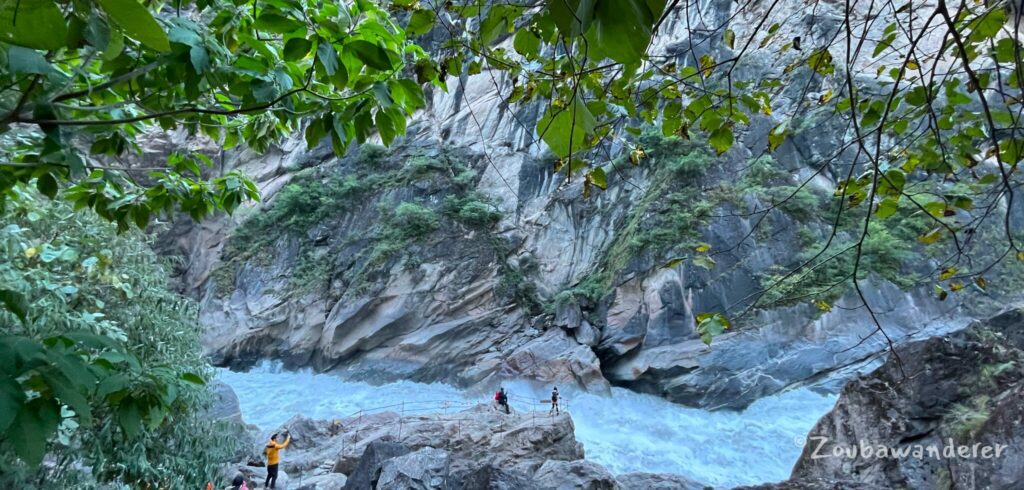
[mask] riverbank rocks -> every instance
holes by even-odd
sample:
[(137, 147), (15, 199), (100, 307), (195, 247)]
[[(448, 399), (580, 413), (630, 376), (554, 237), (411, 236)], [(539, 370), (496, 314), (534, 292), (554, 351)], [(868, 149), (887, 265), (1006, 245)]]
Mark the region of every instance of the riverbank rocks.
[(763, 488), (831, 488), (820, 483), (850, 481), (860, 485), (849, 488), (941, 488), (1024, 489), (1024, 347), (1024, 311), (1016, 307), (959, 332), (912, 343), (898, 348), (880, 368), (845, 385), (834, 409), (821, 419), (811, 432), (789, 482)]
[[(428, 415), (401, 416), (390, 411), (335, 420), (317, 420), (296, 416), (271, 432), (279, 432), (287, 427), (292, 435), (291, 445), (283, 452), (281, 466), (303, 490), (345, 489), (350, 490), (402, 489), (475, 490), (523, 490), (582, 489), (602, 490), (679, 488), (687, 490), (703, 487), (676, 475), (632, 474), (617, 478), (599, 464), (586, 460), (583, 445), (575, 439), (574, 424), (569, 414), (552, 415), (545, 412), (515, 412), (507, 415), (487, 403), (463, 409)], [(240, 470), (256, 479), (265, 476), (265, 469), (236, 465), (229, 470)]]

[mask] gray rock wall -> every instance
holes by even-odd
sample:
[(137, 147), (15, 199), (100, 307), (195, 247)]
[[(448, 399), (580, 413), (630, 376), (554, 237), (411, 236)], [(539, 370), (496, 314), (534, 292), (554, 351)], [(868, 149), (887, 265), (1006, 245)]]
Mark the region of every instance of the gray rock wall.
[[(663, 181), (657, 154), (640, 167), (611, 168), (608, 190), (588, 199), (581, 198), (581, 182), (550, 173), (532, 129), (542, 106), (507, 107), (495, 92), (512, 84), (503, 74), (486, 72), (449, 79), (450, 93), (433, 91), (428, 108), (415, 116), (402, 147), (392, 153), (387, 164), (399, 169), (417, 152), (434, 156), (443, 149), (458, 154), (475, 174), (471, 189), (500, 211), (500, 220), (484, 231), (444, 222), (443, 230), (406, 247), (355, 288), (352, 283), (373, 243), (370, 231), (381, 221), (380, 205), (411, 200), (437, 211), (454, 192), (443, 176), (394, 186), (332, 211), (327, 219), (301, 237), (282, 233), (262, 255), (229, 264), (224, 248), (239, 223), (273, 205), (276, 193), (304, 167), (341, 175), (359, 173), (357, 152), (339, 161), (325, 147), (307, 150), (299, 135), (262, 156), (244, 152), (219, 155), (224, 168), (241, 168), (259, 182), (266, 204), (198, 225), (177, 222), (159, 243), (166, 252), (183, 257), (178, 273), (183, 288), (201, 298), (207, 346), (216, 363), (241, 368), (265, 358), (282, 359), (288, 367), (306, 367), (376, 382), (400, 379), (447, 382), (460, 386), (493, 385), (502, 379), (524, 377), (603, 391), (613, 384), (660, 395), (681, 403), (708, 408), (743, 408), (757, 398), (870, 363), (886, 346), (879, 336), (868, 338), (876, 329), (854, 298), (846, 296), (827, 314), (808, 304), (752, 312), (709, 348), (698, 340), (693, 316), (706, 311), (740, 312), (757, 294), (760, 277), (774, 266), (796, 266), (796, 218), (774, 210), (763, 224), (771, 234), (758, 236), (754, 217), (735, 216), (764, 204), (748, 197), (744, 204), (718, 203), (715, 217), (694, 233), (712, 246), (718, 265), (709, 272), (688, 262), (670, 269), (660, 267), (672, 254), (665, 250), (632, 256), (615, 272), (610, 290), (600, 300), (553, 307), (558, 295), (605, 271), (613, 247), (631, 240), (630, 218), (649, 224), (658, 214), (635, 215), (641, 203), (661, 209)], [(863, 283), (884, 327), (898, 341), (955, 328), (964, 323), (956, 302), (937, 303), (926, 290), (902, 291), (876, 276)], [(831, 88), (829, 80), (807, 73), (799, 90), (788, 88), (774, 109), (777, 116), (757, 116), (728, 153), (717, 159), (699, 184), (706, 190), (741, 176), (749, 161), (766, 151), (766, 132), (801, 102)], [(847, 138), (843, 122), (817, 115), (811, 131), (799, 132), (774, 153), (775, 162), (796, 182), (815, 175), (814, 168)], [(703, 2), (686, 20), (678, 11), (668, 17), (654, 48), (692, 65), (701, 53), (729, 54), (717, 39), (689, 39), (685, 29), (731, 18), (732, 1)], [(803, 35), (806, 43), (830, 35), (838, 6), (825, 5), (784, 26), (780, 37)], [(762, 49), (746, 58), (738, 70), (754, 76), (779, 76), (788, 54)], [(312, 260), (329, 271), (321, 280), (294, 285), (302, 260)], [(501, 292), (517, 274), (544, 310)], [(758, 11), (738, 15), (729, 25), (740, 37), (751, 30)], [(811, 179), (811, 187), (830, 191), (837, 177), (827, 170)], [(803, 4), (784, 1), (771, 15), (773, 19), (805, 10)], [(218, 274), (231, 276), (232, 289), (217, 288)]]

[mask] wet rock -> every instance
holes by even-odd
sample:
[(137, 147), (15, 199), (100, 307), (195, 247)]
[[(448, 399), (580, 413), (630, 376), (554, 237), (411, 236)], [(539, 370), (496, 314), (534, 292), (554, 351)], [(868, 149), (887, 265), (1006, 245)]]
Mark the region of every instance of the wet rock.
[(451, 488), (449, 481), (449, 456), (446, 451), (430, 447), (420, 449), (414, 452), (386, 460), (383, 464), (380, 476), (376, 488), (383, 490), (390, 489), (425, 490), (432, 489), (447, 489)]
[(232, 388), (224, 382), (217, 380), (213, 380), (209, 385), (209, 389), (212, 394), (212, 402), (206, 413), (208, 418), (232, 422), (240, 425), (244, 423), (241, 413), (238, 397)]
[(543, 488), (562, 490), (578, 489), (583, 490), (619, 490), (620, 486), (614, 477), (602, 466), (596, 463), (584, 460), (568, 461), (556, 461), (552, 460), (546, 462), (539, 468), (534, 476), (535, 482)]
[(354, 469), (348, 478), (344, 487), (345, 490), (364, 490), (377, 488), (384, 463), (391, 458), (402, 456), (410, 452), (409, 447), (398, 443), (378, 440), (368, 444)]
[(538, 488), (534, 482), (525, 476), (506, 471), (490, 464), (486, 464), (475, 469), (453, 477), (453, 488), (457, 490), (537, 490)]

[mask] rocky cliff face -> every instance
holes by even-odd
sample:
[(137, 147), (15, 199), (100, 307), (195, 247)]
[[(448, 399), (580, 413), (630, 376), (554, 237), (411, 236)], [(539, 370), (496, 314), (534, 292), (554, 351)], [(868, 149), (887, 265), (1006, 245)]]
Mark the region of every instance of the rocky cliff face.
[[(339, 160), (326, 147), (307, 151), (299, 136), (262, 156), (243, 152), (218, 155), (224, 168), (242, 168), (260, 183), (265, 204), (199, 226), (178, 222), (161, 242), (168, 253), (184, 256), (179, 271), (183, 287), (201, 299), (208, 348), (218, 363), (242, 368), (264, 357), (371, 381), (407, 379), (473, 386), (513, 377), (533, 378), (600, 391), (614, 383), (698, 407), (740, 409), (759, 397), (873, 362), (885, 345), (880, 337), (869, 337), (876, 328), (852, 296), (832, 291), (833, 310), (823, 311), (793, 292), (739, 318), (735, 329), (704, 346), (695, 330), (695, 314), (710, 311), (738, 312), (749, 306), (774, 274), (794, 266), (828, 236), (828, 196), (844, 161), (845, 122), (802, 104), (828, 89), (830, 82), (801, 67), (800, 83), (786, 90), (773, 109), (776, 114), (799, 114), (794, 136), (774, 152), (767, 152), (766, 135), (776, 122), (772, 116), (757, 116), (726, 155), (712, 156), (702, 142), (641, 136), (650, 158), (633, 167), (616, 146), (604, 149), (610, 188), (584, 199), (579, 180), (551, 173), (550, 164), (533, 130), (541, 108), (534, 105), (509, 107), (500, 96), (512, 86), (501, 74), (488, 72), (449, 79), (450, 93), (434, 92), (429, 108), (416, 116), (402, 144), (388, 151), (366, 145)], [(903, 256), (878, 263), (864, 284), (881, 323), (896, 342), (961, 326), (962, 311), (954, 300), (941, 303), (906, 279), (918, 271), (904, 263), (930, 265), (923, 255), (907, 262)], [(689, 39), (681, 11), (669, 16), (655, 49), (691, 66), (704, 51), (724, 57), (729, 49), (715, 39)], [(805, 25), (788, 23), (781, 36), (802, 34), (807, 44), (830, 34), (831, 5), (803, 15)], [(740, 69), (767, 77), (780, 75), (788, 55), (774, 50), (749, 56)], [(689, 18), (690, 27), (729, 20), (733, 2), (709, 2)], [(716, 265), (690, 260), (663, 268), (672, 257), (700, 255), (693, 249), (705, 242)], [(752, 11), (729, 21), (739, 37), (751, 29)], [(915, 253), (904, 242), (879, 246)], [(752, 213), (781, 201), (788, 202), (765, 214)], [(900, 223), (914, 242), (914, 222)]]
[(1024, 465), (1022, 461), (1024, 434), (1020, 424), (1024, 387), (1024, 336), (1024, 310), (1014, 308), (960, 332), (907, 344), (877, 370), (845, 385), (835, 408), (818, 423), (808, 436), (806, 447), (788, 482), (759, 488), (925, 488), (1016, 489), (1024, 485)]

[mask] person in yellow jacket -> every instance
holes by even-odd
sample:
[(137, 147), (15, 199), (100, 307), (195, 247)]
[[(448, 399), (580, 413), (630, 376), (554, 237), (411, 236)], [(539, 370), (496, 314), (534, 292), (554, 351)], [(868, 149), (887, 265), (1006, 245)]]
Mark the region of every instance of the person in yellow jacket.
[(275, 488), (277, 478), (280, 459), (279, 451), (287, 447), (290, 443), (290, 435), (286, 429), (284, 432), (285, 439), (283, 443), (277, 443), (278, 433), (273, 433), (264, 450), (267, 457), (267, 478), (264, 486), (271, 489)]

